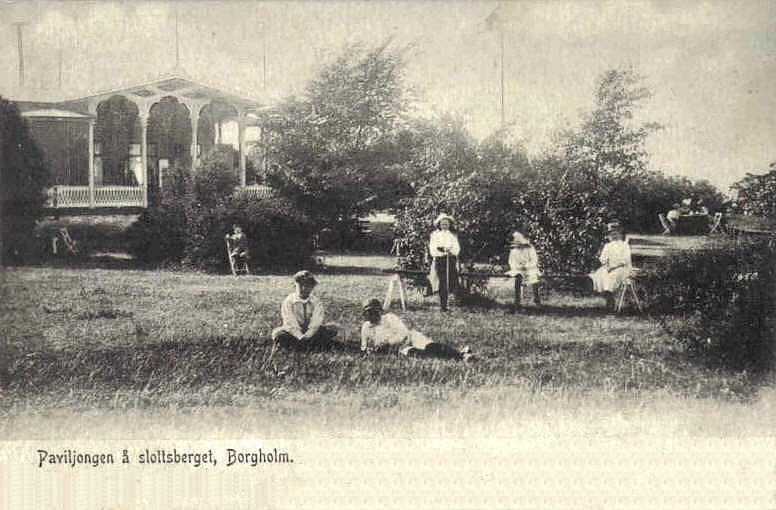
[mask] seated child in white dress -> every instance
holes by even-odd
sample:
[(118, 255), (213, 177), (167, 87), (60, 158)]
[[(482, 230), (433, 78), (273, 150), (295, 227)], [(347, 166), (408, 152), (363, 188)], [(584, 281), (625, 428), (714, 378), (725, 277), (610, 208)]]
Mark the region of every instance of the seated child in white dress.
[(374, 298), (365, 302), (362, 309), (365, 320), (361, 329), (361, 350), (365, 352), (395, 352), (407, 356), (431, 357), (469, 361), (473, 361), (474, 359), (468, 347), (459, 350), (450, 345), (433, 341), (419, 331), (407, 327), (397, 315), (390, 313), (384, 313), (380, 301)]
[(603, 293), (607, 299), (607, 308), (614, 309), (614, 294), (631, 275), (632, 266), (630, 246), (624, 238), (622, 227), (617, 223), (609, 223), (608, 228), (608, 235), (609, 241), (604, 246), (599, 257), (601, 267), (589, 275), (592, 280), (594, 292)]
[[(541, 273), (539, 266), (537, 252), (525, 236), (519, 232), (515, 231), (512, 235), (510, 246), (510, 251), (508, 260), (510, 268), (506, 274), (520, 279), (516, 284), (517, 289), (520, 285), (531, 286), (533, 291), (534, 303), (538, 305), (541, 304), (539, 289), (539, 280)], [(517, 292), (516, 297), (516, 306), (520, 305), (521, 292)]]

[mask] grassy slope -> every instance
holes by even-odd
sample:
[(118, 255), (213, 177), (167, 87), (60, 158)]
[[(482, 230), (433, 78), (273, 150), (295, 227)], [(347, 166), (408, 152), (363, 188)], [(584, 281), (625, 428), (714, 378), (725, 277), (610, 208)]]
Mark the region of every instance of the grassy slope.
[[(2, 343), (0, 413), (11, 420), (28, 413), (100, 409), (195, 409), (222, 405), (271, 410), (274, 415), (335, 415), (390, 420), (411, 409), (420, 414), (443, 403), (463, 416), (471, 412), (483, 416), (509, 409), (543, 408), (537, 402), (551, 401), (649, 402), (659, 395), (675, 399), (711, 396), (728, 400), (749, 399), (755, 390), (744, 377), (715, 373), (690, 362), (654, 320), (639, 316), (613, 316), (602, 314), (603, 300), (551, 293), (544, 309), (511, 316), (503, 305), (492, 309), (457, 309), (447, 317), (439, 314), (435, 299), (423, 301), (411, 292), (411, 308), (404, 316), (407, 322), (436, 339), (469, 346), (483, 359), (475, 364), (339, 353), (299, 354), (280, 351), (272, 354), (266, 339), (272, 326), (279, 323), (278, 304), (291, 289), (288, 276), (234, 277), (165, 272), (26, 268), (7, 270), (2, 276), (0, 313)], [(343, 338), (356, 342), (360, 323), (358, 303), (368, 296), (381, 296), (388, 281), (383, 275), (321, 275), (317, 293), (327, 304), (327, 318), (344, 325)], [(509, 301), (509, 288), (494, 291), (503, 304)]]

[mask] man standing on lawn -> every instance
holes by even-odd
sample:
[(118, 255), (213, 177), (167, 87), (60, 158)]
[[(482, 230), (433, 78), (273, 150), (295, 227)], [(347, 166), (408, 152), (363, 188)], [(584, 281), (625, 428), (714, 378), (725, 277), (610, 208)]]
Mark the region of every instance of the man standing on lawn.
[(318, 283), (309, 271), (304, 270), (296, 273), (293, 277), (296, 291), (288, 295), (281, 305), (282, 326), (274, 329), (272, 333), (272, 339), (277, 345), (294, 350), (305, 351), (319, 351), (333, 348), (348, 349), (347, 345), (335, 340), (338, 330), (337, 324), (331, 323), (324, 324), (325, 309), (321, 301), (311, 293)]

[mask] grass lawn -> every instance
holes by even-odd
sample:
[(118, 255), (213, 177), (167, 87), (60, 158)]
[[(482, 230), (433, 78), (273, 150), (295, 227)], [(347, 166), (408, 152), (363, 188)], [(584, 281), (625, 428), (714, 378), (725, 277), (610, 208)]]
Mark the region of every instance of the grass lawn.
[[(437, 300), (410, 292), (410, 308), (402, 317), (435, 340), (470, 346), (481, 360), (474, 363), (341, 353), (303, 354), (271, 350), (268, 338), (271, 328), (280, 323), (279, 302), (292, 290), (289, 276), (224, 276), (156, 271), (52, 268), (12, 268), (1, 273), (0, 298), (0, 433), (10, 437), (37, 434), (29, 427), (34, 421), (42, 438), (55, 432), (43, 429), (39, 417), (77, 414), (85, 421), (96, 412), (120, 422), (140, 412), (162, 423), (194, 417), (204, 427), (228, 426), (238, 413), (243, 421), (236, 427), (262, 426), (265, 434), (301, 431), (310, 423), (347, 423), (349, 431), (378, 424), (401, 424), (410, 415), (418, 423), (432, 419), (443, 420), (446, 427), (466, 427), (475, 422), (538, 419), (551, 413), (560, 416), (595, 414), (595, 409), (666, 410), (720, 408), (729, 421), (737, 418), (739, 409), (774, 393), (750, 381), (746, 375), (715, 372), (692, 361), (654, 319), (638, 314), (615, 316), (603, 313), (603, 299), (550, 292), (544, 306), (515, 315), (509, 313), (510, 283), (491, 291), (500, 305), (489, 308), (454, 308), (450, 315), (440, 315)], [(374, 274), (345, 274), (341, 271), (320, 275), (316, 292), (327, 305), (327, 318), (343, 325), (343, 339), (358, 342), (361, 300), (385, 295), (387, 276)]]

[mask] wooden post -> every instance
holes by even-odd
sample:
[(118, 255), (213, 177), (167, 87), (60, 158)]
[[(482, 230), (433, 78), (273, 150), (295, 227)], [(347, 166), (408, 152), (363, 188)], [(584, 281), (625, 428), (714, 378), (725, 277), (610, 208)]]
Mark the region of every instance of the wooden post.
[(148, 182), (147, 159), (147, 126), (149, 113), (141, 113), (139, 117), (141, 136), (141, 166), (143, 179), (142, 198), (142, 203), (143, 207), (148, 207)]
[(95, 123), (94, 119), (90, 119), (88, 126), (88, 154), (89, 152), (88, 167), (89, 203), (89, 208), (95, 208), (95, 197), (94, 152), (94, 127)]
[(240, 184), (241, 188), (246, 186), (246, 155), (245, 132), (246, 128), (245, 124), (246, 118), (244, 112), (240, 111), (238, 114), (238, 134), (239, 156), (239, 162)]

